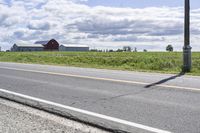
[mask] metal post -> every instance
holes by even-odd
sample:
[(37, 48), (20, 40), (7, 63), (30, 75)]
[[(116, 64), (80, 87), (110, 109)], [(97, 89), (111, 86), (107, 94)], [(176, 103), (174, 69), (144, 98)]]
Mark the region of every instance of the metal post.
[(192, 47), (190, 45), (190, 0), (185, 0), (185, 15), (184, 30), (184, 40), (183, 55), (183, 72), (190, 72), (192, 67), (191, 55), (191, 51)]

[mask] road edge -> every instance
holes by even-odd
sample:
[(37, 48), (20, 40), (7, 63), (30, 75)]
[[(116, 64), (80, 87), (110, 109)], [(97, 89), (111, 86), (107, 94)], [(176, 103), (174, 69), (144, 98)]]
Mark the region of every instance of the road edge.
[[(127, 125), (124, 124), (119, 122), (111, 121), (98, 117), (93, 116), (88, 114), (93, 113), (85, 110), (86, 113), (82, 113), (78, 111), (80, 110), (72, 107), (67, 107), (70, 109), (68, 109), (64, 107), (63, 108), (61, 104), (59, 104), (37, 98), (32, 97), (17, 93), (6, 90), (0, 88), (0, 97), (5, 99), (9, 100), (28, 106), (41, 110), (61, 116), (66, 118), (72, 120), (79, 122), (98, 128), (108, 131), (116, 133), (136, 133), (138, 132), (143, 133), (150, 132), (161, 133), (159, 132), (166, 133), (171, 133), (168, 131), (162, 130), (154, 128), (139, 124), (135, 123), (137, 125), (136, 127)], [(129, 124), (131, 125), (133, 123)], [(140, 127), (142, 128), (137, 128)]]

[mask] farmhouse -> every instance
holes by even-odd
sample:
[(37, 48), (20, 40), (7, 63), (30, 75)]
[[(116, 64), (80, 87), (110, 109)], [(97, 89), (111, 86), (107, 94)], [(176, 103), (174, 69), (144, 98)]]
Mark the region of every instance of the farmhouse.
[(11, 51), (16, 52), (31, 51), (43, 51), (44, 47), (43, 45), (37, 44), (38, 45), (32, 44), (28, 44), (20, 43), (18, 44), (14, 44), (11, 49)]
[(78, 45), (72, 44), (74, 45), (70, 44), (62, 44), (61, 46), (60, 44), (59, 51), (77, 51), (81, 52), (85, 51), (89, 51), (89, 46), (85, 45)]
[(54, 39), (49, 40), (51, 41), (39, 41), (35, 42), (35, 44), (39, 44), (44, 46), (44, 51), (58, 51), (59, 49), (59, 43)]

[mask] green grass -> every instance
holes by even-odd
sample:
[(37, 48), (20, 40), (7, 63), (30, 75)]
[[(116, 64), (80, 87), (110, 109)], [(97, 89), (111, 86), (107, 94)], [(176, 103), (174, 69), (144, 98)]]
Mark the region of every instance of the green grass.
[[(169, 73), (180, 73), (182, 66), (182, 52), (113, 52), (109, 53), (89, 52), (0, 52), (0, 61), (5, 62), (31, 63), (41, 64), (58, 65), (66, 66), (87, 67), (93, 68), (114, 69), (119, 70), (140, 71), (158, 72)], [(193, 68), (190, 74), (195, 75), (200, 75), (200, 52), (195, 52), (192, 57), (193, 61)]]

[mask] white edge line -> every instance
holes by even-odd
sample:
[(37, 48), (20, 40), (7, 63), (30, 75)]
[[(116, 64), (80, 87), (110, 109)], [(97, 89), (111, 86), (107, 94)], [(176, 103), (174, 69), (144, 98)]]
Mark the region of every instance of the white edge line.
[(80, 109), (64, 105), (57, 103), (56, 103), (49, 101), (37, 98), (26, 95), (21, 94), (14, 92), (3, 89), (0, 89), (0, 93), (6, 93), (6, 95), (12, 95), (29, 100), (30, 100), (46, 104), (51, 105), (65, 109), (72, 111), (73, 111), (84, 114), (95, 117), (103, 119), (114, 122), (126, 125), (137, 128), (152, 132), (159, 133), (172, 133), (169, 131), (167, 131), (155, 128), (148, 126), (147, 126), (140, 124), (128, 121), (117, 118), (112, 117), (101, 114), (96, 113)]
[[(53, 72), (43, 71), (34, 70), (22, 69), (18, 68), (6, 67), (0, 67), (1, 68), (3, 69), (14, 70), (28, 72), (39, 73), (43, 74), (58, 75), (62, 76), (75, 77), (89, 79), (99, 80), (108, 81), (117, 82), (126, 83), (135, 84), (144, 85), (148, 85), (152, 83), (143, 82), (133, 81), (126, 80), (114, 79), (106, 78), (94, 77), (90, 76), (76, 75), (72, 74), (60, 73)], [(200, 91), (200, 88), (186, 87), (179, 86), (169, 85), (153, 85), (155, 86), (169, 88), (184, 90), (196, 91)]]

